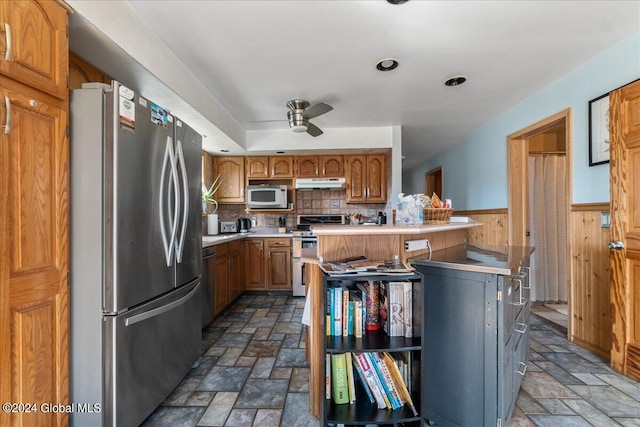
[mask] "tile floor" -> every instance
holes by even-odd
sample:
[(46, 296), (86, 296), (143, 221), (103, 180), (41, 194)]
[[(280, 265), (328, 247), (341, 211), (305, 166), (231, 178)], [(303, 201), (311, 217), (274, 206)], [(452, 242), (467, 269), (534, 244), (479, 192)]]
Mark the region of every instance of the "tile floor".
[[(306, 427), (319, 425), (319, 421), (308, 413), (308, 366), (305, 360), (304, 332), (300, 322), (304, 303), (303, 298), (265, 295), (244, 295), (218, 317), (203, 333), (202, 356), (199, 363), (156, 411), (145, 421), (144, 426), (297, 426)], [(612, 371), (604, 360), (566, 340), (566, 334), (557, 326), (533, 315), (531, 322), (531, 344), (530, 361), (511, 421), (511, 426), (640, 426), (640, 384)]]

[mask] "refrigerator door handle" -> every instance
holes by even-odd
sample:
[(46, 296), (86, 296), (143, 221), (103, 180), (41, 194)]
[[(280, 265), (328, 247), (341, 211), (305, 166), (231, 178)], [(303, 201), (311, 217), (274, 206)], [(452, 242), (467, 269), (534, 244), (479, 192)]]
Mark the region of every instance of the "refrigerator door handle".
[(175, 301), (163, 306), (155, 308), (150, 310), (130, 317), (125, 320), (125, 326), (130, 326), (148, 319), (159, 315), (167, 312), (185, 303), (199, 290), (199, 286), (196, 285), (188, 294)]
[[(161, 175), (161, 179), (159, 195), (159, 207), (160, 225), (165, 253), (167, 267), (171, 265), (171, 256), (174, 249), (177, 227), (177, 218), (179, 210), (179, 201), (175, 195), (177, 184), (177, 170), (175, 162), (175, 158), (172, 146), (172, 138), (168, 136), (167, 139)], [(165, 190), (167, 200), (171, 200), (171, 185), (165, 189), (165, 179), (168, 163), (171, 168), (171, 174), (174, 190), (174, 214), (172, 218), (170, 208), (168, 204), (165, 205)], [(171, 234), (168, 238), (166, 229), (167, 225), (165, 221), (164, 212), (165, 207), (169, 215), (169, 226)]]
[(182, 262), (182, 257), (188, 221), (189, 211), (189, 194), (188, 177), (184, 159), (184, 154), (181, 141), (178, 138), (176, 148), (176, 159), (179, 166), (182, 178), (182, 197), (184, 205), (182, 216), (182, 225), (179, 239), (177, 240), (176, 247), (176, 262), (178, 263)]

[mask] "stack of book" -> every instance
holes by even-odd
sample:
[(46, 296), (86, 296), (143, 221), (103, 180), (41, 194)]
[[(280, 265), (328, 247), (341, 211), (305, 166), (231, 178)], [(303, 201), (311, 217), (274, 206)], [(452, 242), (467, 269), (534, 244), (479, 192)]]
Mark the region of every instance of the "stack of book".
[(414, 298), (413, 283), (409, 281), (375, 281), (371, 280), (366, 282), (357, 282), (354, 290), (346, 287), (331, 287), (327, 289), (326, 306), (326, 336), (354, 336), (361, 339), (368, 331), (379, 329), (380, 325), (388, 336), (403, 336), (409, 338), (414, 337), (416, 328), (413, 321), (414, 317), (413, 312)]
[(386, 409), (395, 410), (407, 405), (416, 417), (418, 414), (406, 383), (411, 385), (410, 380), (411, 375), (409, 366), (401, 353), (373, 352), (364, 352), (360, 353), (340, 353), (327, 355), (327, 376), (326, 399), (332, 399), (337, 404), (351, 404), (356, 402), (356, 377), (370, 402), (380, 409)]

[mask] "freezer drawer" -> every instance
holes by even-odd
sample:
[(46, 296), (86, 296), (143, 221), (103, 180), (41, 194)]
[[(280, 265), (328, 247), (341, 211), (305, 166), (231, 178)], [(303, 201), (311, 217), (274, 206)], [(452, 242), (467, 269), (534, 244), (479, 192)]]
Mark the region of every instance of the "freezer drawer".
[(155, 300), (122, 315), (105, 318), (104, 326), (105, 348), (105, 408), (109, 408), (109, 412), (104, 414), (106, 426), (137, 426), (161, 403), (180, 382), (199, 357), (201, 342), (201, 321), (200, 278)]

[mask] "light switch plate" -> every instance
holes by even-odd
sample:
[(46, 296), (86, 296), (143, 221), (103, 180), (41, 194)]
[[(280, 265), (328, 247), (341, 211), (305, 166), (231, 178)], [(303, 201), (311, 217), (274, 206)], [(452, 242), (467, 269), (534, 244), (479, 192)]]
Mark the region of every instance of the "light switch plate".
[(602, 211), (604, 212), (600, 212), (601, 224), (601, 228), (610, 228), (610, 212), (608, 211)]

